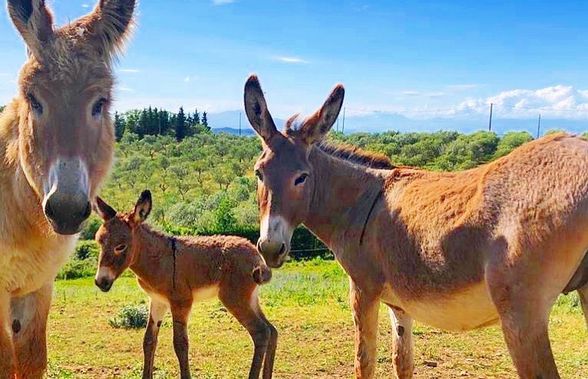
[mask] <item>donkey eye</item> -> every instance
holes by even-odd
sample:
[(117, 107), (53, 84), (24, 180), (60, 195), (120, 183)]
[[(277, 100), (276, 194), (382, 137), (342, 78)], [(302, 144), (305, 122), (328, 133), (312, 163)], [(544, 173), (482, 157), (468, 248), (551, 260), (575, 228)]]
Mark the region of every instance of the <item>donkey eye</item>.
[(263, 181), (263, 175), (262, 175), (261, 171), (257, 170), (255, 170), (255, 176), (261, 181)]
[(27, 97), (27, 99), (30, 105), (31, 109), (37, 113), (38, 114), (42, 114), (43, 110), (43, 108), (40, 102), (36, 99), (34, 95), (30, 94), (28, 94)]
[(305, 173), (301, 175), (295, 180), (295, 184), (296, 186), (304, 183), (308, 177), (309, 175), (306, 173)]
[(99, 115), (103, 112), (104, 106), (106, 105), (107, 101), (107, 99), (103, 98), (99, 99), (94, 105), (92, 109), (92, 116), (95, 117)]
[(124, 253), (127, 249), (127, 245), (125, 244), (121, 244), (115, 247), (115, 252), (118, 254)]

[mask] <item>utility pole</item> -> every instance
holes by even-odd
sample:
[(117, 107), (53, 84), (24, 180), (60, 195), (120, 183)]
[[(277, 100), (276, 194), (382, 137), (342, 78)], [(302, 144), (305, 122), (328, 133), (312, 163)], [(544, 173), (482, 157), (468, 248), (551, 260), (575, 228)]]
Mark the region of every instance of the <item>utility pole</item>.
[(537, 138), (541, 137), (540, 136), (541, 122), (541, 115), (540, 113), (538, 119), (537, 134)]
[(492, 124), (493, 108), (493, 103), (491, 103), (490, 106), (489, 124), (489, 130), (491, 133), (492, 129)]
[(342, 128), (342, 132), (344, 135), (345, 123), (346, 107), (344, 107), (343, 113)]
[(239, 112), (239, 130), (238, 135), (241, 136), (241, 120), (242, 114), (243, 113)]
[(336, 131), (339, 132), (339, 125), (340, 117), (337, 118)]

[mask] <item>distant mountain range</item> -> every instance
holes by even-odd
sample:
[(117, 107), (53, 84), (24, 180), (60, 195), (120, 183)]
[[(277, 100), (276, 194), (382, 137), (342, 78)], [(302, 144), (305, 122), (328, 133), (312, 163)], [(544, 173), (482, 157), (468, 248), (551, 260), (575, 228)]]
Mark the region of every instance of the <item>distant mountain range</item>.
[[(432, 132), (442, 130), (453, 130), (465, 133), (488, 129), (488, 119), (480, 118), (447, 118), (413, 119), (399, 114), (379, 112), (358, 116), (348, 116), (345, 121), (345, 133), (367, 132), (371, 133), (388, 131), (413, 132)], [(253, 135), (254, 131), (251, 128), (244, 112), (236, 111), (228, 111), (226, 112), (208, 114), (208, 119), (213, 131), (219, 133), (223, 132), (233, 134), (239, 134), (239, 115), (241, 112), (241, 135)], [(534, 137), (537, 133), (537, 119), (511, 119), (495, 118), (492, 123), (492, 130), (499, 134), (503, 134), (510, 131), (529, 131)], [(582, 133), (588, 131), (588, 120), (552, 119), (541, 119), (541, 134), (549, 130), (561, 129), (576, 133)], [(279, 129), (284, 125), (285, 121), (281, 119), (273, 119)], [(339, 120), (339, 128), (342, 129), (342, 120)]]

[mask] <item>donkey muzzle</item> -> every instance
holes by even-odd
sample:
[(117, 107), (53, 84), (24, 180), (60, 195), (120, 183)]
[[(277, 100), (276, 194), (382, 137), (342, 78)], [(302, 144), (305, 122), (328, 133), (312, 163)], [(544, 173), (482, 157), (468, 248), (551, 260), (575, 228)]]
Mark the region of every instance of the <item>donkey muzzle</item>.
[(77, 233), (82, 229), (84, 221), (90, 216), (92, 208), (89, 199), (88, 171), (85, 164), (79, 158), (69, 158), (65, 159), (58, 159), (50, 168), (47, 182), (45, 184), (45, 196), (43, 202), (44, 213), (56, 233), (64, 235), (72, 235)]
[(263, 240), (260, 238), (257, 243), (257, 248), (266, 261), (267, 265), (272, 268), (279, 268), (285, 263), (289, 250), (285, 243), (273, 241)]

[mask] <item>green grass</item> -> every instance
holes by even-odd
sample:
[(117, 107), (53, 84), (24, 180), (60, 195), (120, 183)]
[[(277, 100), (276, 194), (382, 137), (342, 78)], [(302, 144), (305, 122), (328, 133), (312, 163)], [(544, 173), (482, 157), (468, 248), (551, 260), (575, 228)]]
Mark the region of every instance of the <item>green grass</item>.
[[(348, 280), (335, 262), (312, 261), (304, 263), (293, 263), (275, 272), (272, 282), (262, 288), (261, 294), (264, 311), (280, 332), (275, 372), (276, 378), (351, 378), (353, 373), (353, 326), (347, 298)], [(141, 374), (143, 330), (114, 329), (108, 323), (125, 305), (145, 303), (147, 299), (132, 278), (124, 277), (116, 282), (110, 293), (102, 294), (89, 278), (57, 282), (54, 302), (49, 324), (50, 378), (139, 378)], [(414, 329), (416, 378), (513, 378), (515, 373), (499, 329), (495, 327), (460, 334), (443, 332), (417, 324)], [(252, 351), (252, 344), (247, 333), (224, 309), (217, 301), (195, 304), (189, 326), (191, 367), (194, 378), (243, 378), (248, 370)], [(550, 330), (553, 348), (562, 376), (566, 378), (584, 378), (588, 376), (588, 332), (575, 295), (560, 298), (552, 314)], [(178, 373), (176, 357), (173, 352), (169, 315), (161, 331), (156, 356), (157, 378), (177, 377)], [(377, 378), (391, 377), (391, 332), (388, 318), (382, 307), (380, 325)], [(424, 361), (437, 361), (437, 367), (428, 367)]]

